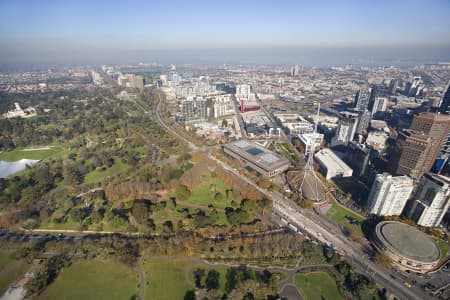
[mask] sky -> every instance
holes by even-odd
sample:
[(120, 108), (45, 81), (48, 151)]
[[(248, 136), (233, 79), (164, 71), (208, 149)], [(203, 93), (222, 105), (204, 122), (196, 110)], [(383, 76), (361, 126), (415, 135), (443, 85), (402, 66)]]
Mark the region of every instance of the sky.
[(198, 48), (198, 58), (228, 55), (236, 58), (254, 50), (262, 60), (272, 55), (281, 56), (286, 49), (301, 49), (304, 57), (309, 49), (380, 49), (402, 49), (417, 49), (417, 54), (442, 56), (450, 49), (450, 0), (392, 0), (388, 1), (352, 0), (327, 1), (323, 0), (305, 1), (266, 0), (192, 1), (145, 1), (129, 0), (125, 1), (67, 0), (0, 0), (0, 64), (20, 62), (24, 63), (62, 61), (88, 61), (138, 58), (142, 59), (183, 58), (183, 52), (194, 54)]

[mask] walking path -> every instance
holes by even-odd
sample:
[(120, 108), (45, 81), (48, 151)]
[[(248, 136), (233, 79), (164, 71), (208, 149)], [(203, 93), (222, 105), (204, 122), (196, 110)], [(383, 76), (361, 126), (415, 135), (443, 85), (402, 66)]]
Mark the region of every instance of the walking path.
[(137, 265), (139, 273), (140, 289), (140, 299), (143, 300), (145, 299), (145, 276), (142, 267), (142, 261), (139, 257)]

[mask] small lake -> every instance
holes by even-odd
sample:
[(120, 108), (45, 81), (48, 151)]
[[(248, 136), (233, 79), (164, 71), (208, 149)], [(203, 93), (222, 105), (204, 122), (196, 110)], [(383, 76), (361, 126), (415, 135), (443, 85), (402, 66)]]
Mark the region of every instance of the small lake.
[(13, 162), (8, 162), (0, 160), (0, 178), (5, 178), (9, 176), (25, 169), (28, 164), (28, 166), (32, 166), (35, 164), (39, 162), (39, 160), (23, 159), (21, 159), (21, 160)]

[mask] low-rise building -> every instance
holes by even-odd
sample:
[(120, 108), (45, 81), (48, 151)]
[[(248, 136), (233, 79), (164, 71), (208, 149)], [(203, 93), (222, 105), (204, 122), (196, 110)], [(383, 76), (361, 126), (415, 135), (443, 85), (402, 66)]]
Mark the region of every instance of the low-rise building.
[(313, 153), (318, 149), (319, 149), (321, 144), (322, 144), (324, 136), (323, 134), (315, 133), (305, 133), (307, 134), (302, 134), (298, 135), (299, 138), (305, 150), (305, 155), (307, 155), (311, 153)]
[(421, 273), (426, 273), (436, 267), (440, 258), (440, 253), (439, 249), (434, 242), (428, 235), (417, 229), (404, 223), (389, 221), (378, 223), (375, 229), (372, 239), (373, 244), (377, 250), (386, 255), (390, 258), (394, 266), (402, 270), (406, 270)]
[(240, 140), (225, 145), (222, 147), (224, 152), (234, 158), (241, 160), (243, 163), (259, 173), (267, 177), (272, 177), (283, 172), (289, 168), (289, 161), (285, 158), (277, 155), (271, 151), (255, 143), (245, 140)]
[(370, 131), (365, 142), (367, 145), (380, 152), (384, 151), (386, 147), (386, 143), (388, 139), (388, 134), (383, 131)]
[(353, 170), (343, 161), (329, 148), (325, 148), (317, 152), (314, 157), (319, 164), (321, 172), (323, 173), (328, 180), (334, 177), (348, 177), (352, 176)]

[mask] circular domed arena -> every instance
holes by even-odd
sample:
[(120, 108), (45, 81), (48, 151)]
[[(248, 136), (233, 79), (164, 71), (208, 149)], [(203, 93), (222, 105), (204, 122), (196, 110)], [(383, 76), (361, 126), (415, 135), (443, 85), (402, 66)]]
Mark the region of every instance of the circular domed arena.
[(440, 253), (439, 249), (432, 239), (428, 235), (417, 229), (409, 225), (403, 223), (391, 221), (385, 221), (377, 224), (373, 237), (373, 243), (378, 251), (382, 252), (388, 256), (396, 266), (403, 270), (408, 270), (420, 273), (425, 273), (431, 270), (438, 264), (440, 257)]

